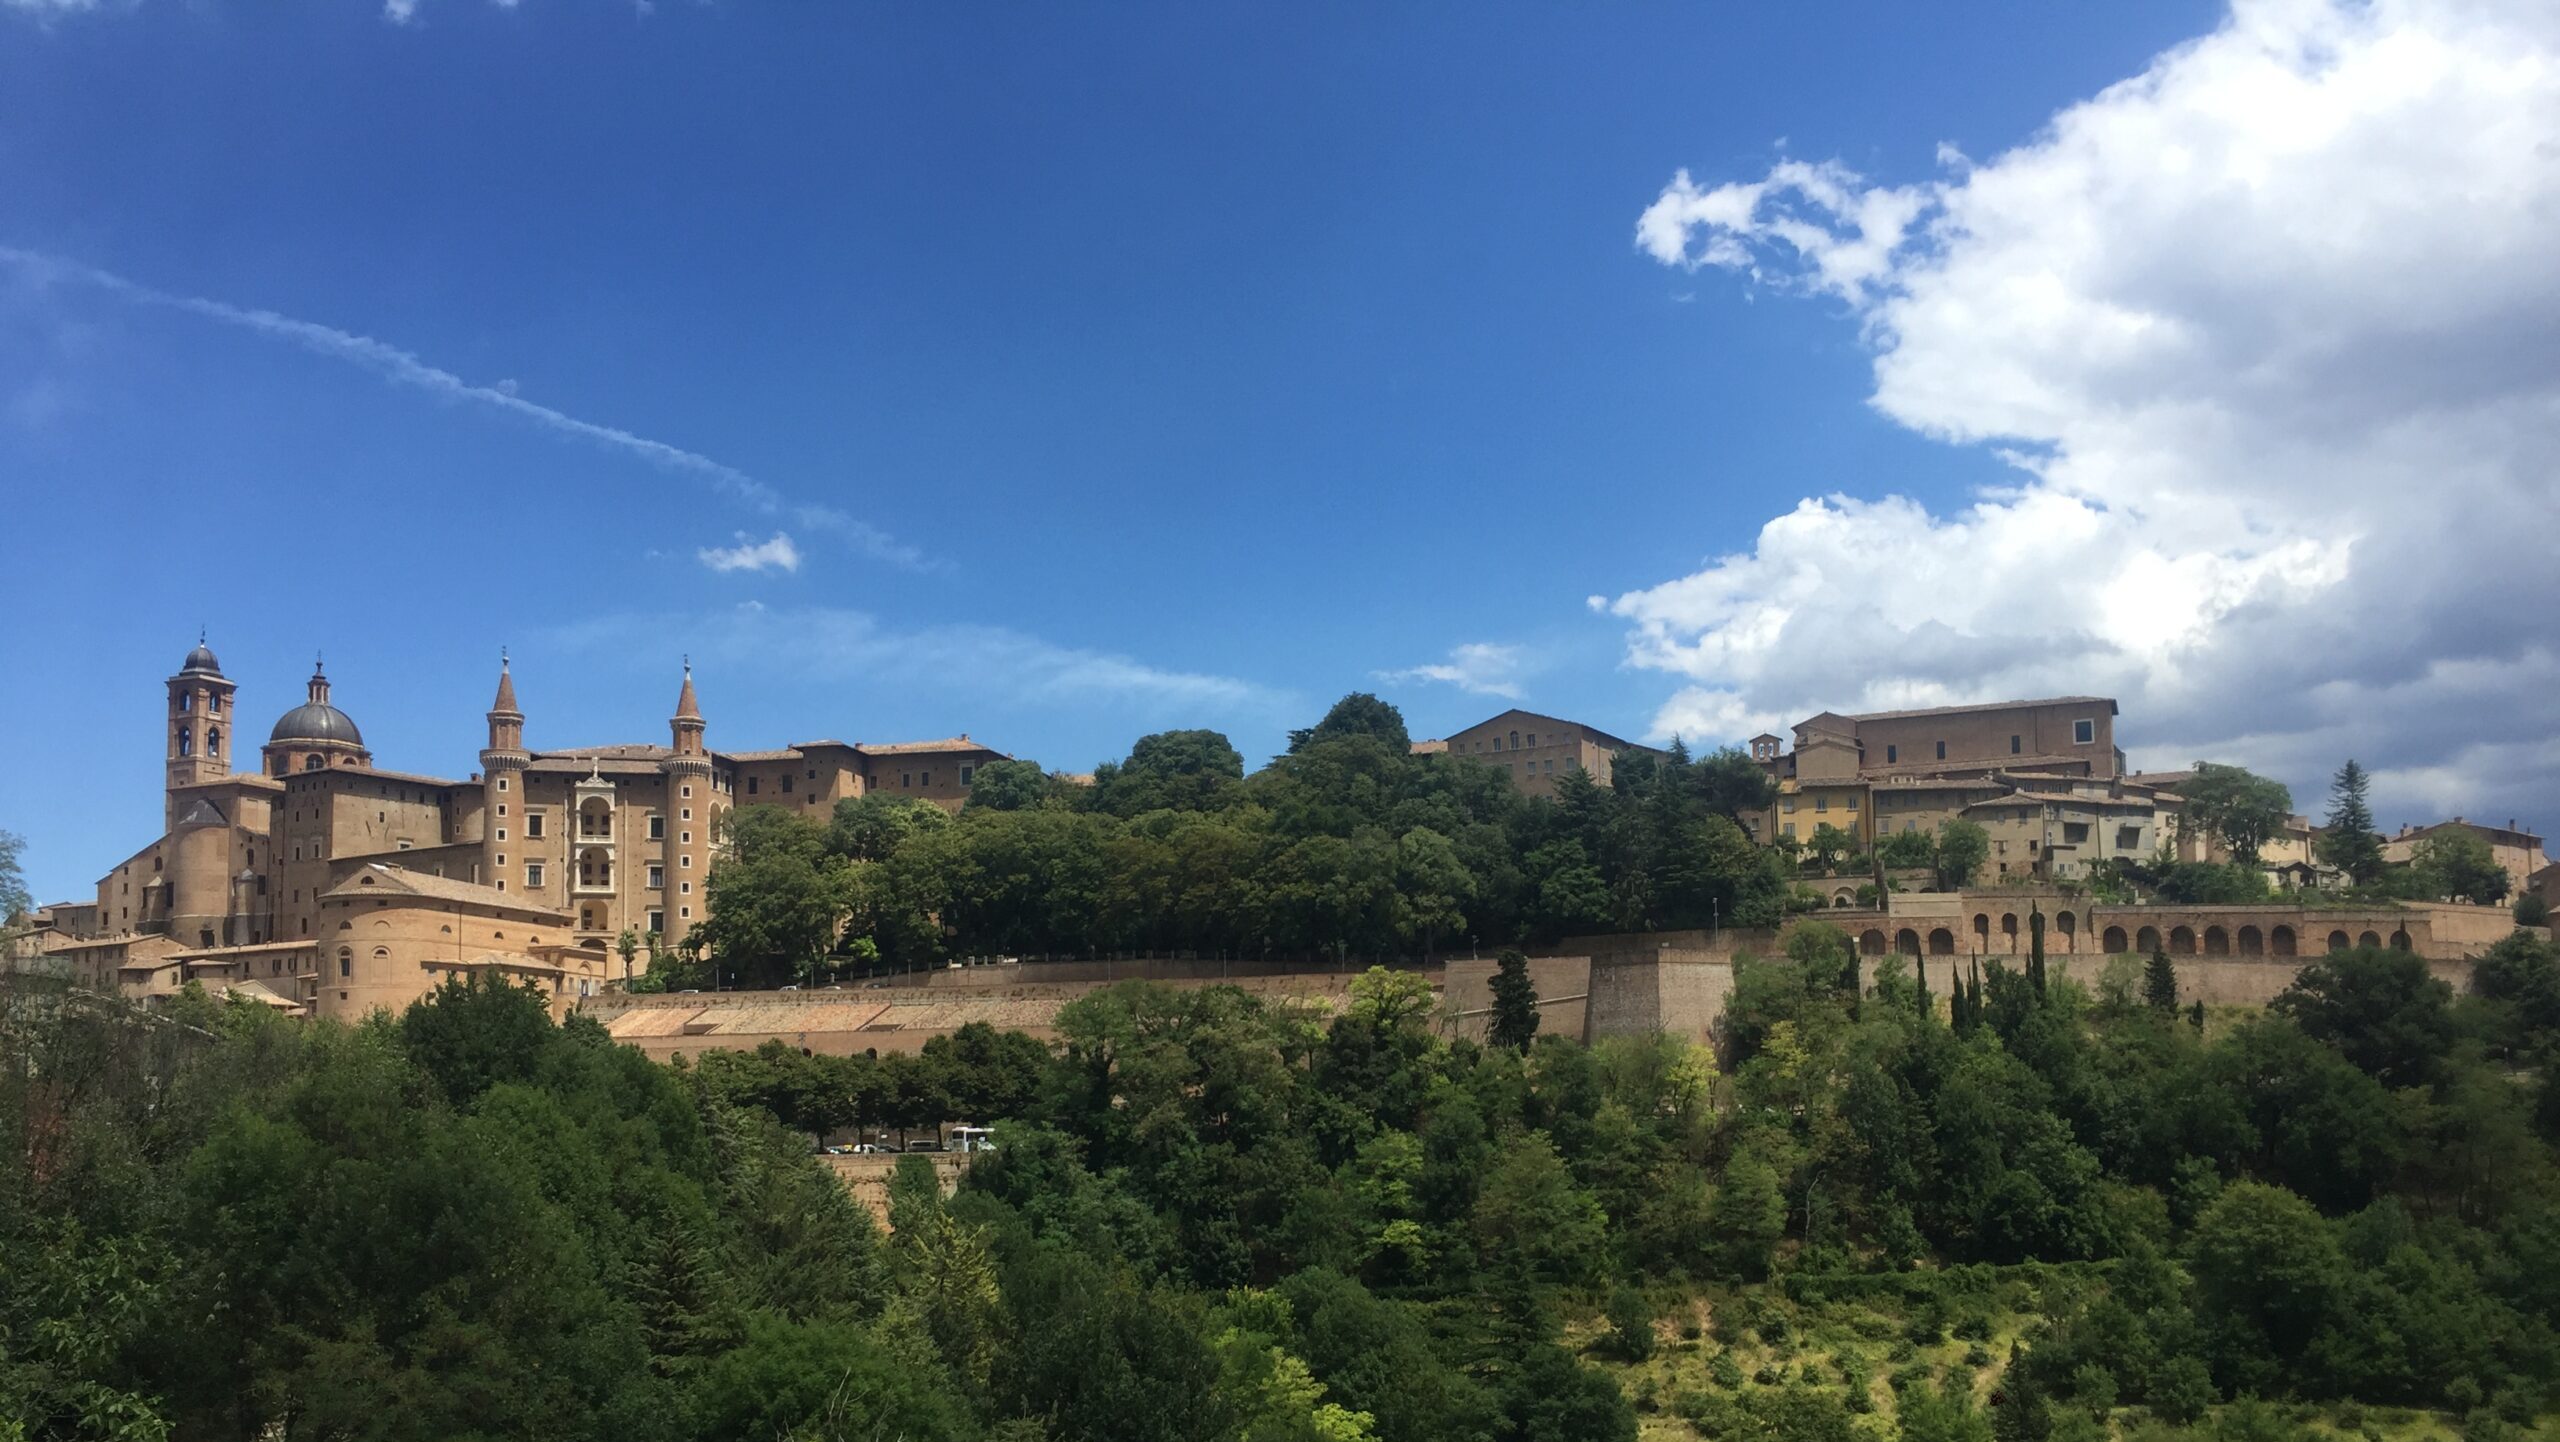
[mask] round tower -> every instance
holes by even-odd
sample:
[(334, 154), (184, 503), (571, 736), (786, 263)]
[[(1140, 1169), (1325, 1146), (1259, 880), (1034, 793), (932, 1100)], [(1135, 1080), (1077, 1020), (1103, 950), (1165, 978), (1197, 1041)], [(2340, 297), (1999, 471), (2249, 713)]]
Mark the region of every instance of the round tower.
[(483, 879), (503, 890), (509, 890), (507, 873), (510, 838), (522, 835), (523, 777), (531, 758), (523, 746), (523, 714), (518, 707), (508, 657), (502, 648), (501, 673), (492, 707), (486, 714), (487, 744), (480, 754), (483, 794), (482, 823)]
[(672, 750), (663, 767), (668, 781), (664, 849), (666, 938), (677, 943), (706, 916), (704, 884), (709, 854), (713, 765), (705, 744), (706, 724), (700, 711), (687, 657), (676, 713), (671, 719)]

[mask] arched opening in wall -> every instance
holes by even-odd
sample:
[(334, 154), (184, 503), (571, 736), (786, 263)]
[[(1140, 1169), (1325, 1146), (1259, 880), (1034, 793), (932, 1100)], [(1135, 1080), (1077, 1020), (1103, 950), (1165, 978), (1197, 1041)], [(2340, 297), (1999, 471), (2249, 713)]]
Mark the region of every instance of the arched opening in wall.
[(2194, 931), (2187, 926), (2182, 925), (2171, 928), (2168, 950), (2173, 954), (2184, 955), (2196, 954), (2197, 940)]
[(1922, 954), (1921, 940), (1917, 930), (1905, 928), (1898, 931), (1895, 941), (1895, 949), (1899, 954), (1916, 957)]
[(2405, 952), (2413, 950), (2409, 934), (2403, 929), (2394, 931), (2390, 938), (2389, 944), (2392, 949)]
[(612, 810), (605, 798), (591, 795), (579, 804), (577, 815), (578, 837), (587, 840), (606, 840), (612, 837)]
[(1844, 889), (1835, 893), (1832, 899), (1832, 906), (1836, 909), (1844, 909), (1852, 907), (1855, 901), (1855, 894), (1853, 890)]
[(2357, 941), (2359, 947), (2365, 949), (2378, 949), (2381, 945), (2381, 938), (2376, 932), (2368, 930), (2360, 934)]
[(390, 953), (388, 949), (383, 947), (375, 947), (372, 952), (372, 959), (378, 963), (387, 963), (390, 959)]
[(2273, 956), (2288, 957), (2297, 955), (2297, 939), (2292, 927), (2278, 924), (2269, 934), (2269, 951)]
[(2074, 914), (2066, 910), (2057, 913), (2055, 920), (2055, 927), (2061, 938), (2060, 949), (2066, 952), (2075, 950), (2077, 920)]
[(192, 756), (192, 741), (191, 734), (182, 728), (177, 734), (177, 754), (182, 758)]
[(2013, 955), (2018, 951), (2019, 920), (2015, 913), (2004, 913), (2001, 919), (2000, 926), (2006, 950)]
[(315, 772), (325, 768), (327, 759), (322, 755), (317, 753), (307, 754), (304, 760), (304, 771), (309, 772)]
[(2102, 933), (2102, 950), (2108, 955), (2119, 955), (2127, 952), (2128, 940), (2125, 930), (2119, 926), (2110, 926)]
[(1871, 956), (1882, 955), (1886, 949), (1886, 935), (1879, 929), (1871, 928), (1862, 933), (1859, 943), (1861, 954)]
[(2245, 956), (2263, 955), (2265, 949), (2264, 940), (2258, 928), (2251, 925), (2243, 925), (2236, 935), (2238, 953)]
[(1941, 927), (1932, 930), (1929, 937), (1929, 954), (1934, 955), (1955, 955), (1955, 937), (1949, 929)]
[(2208, 956), (2229, 955), (2231, 947), (2228, 934), (2221, 926), (2209, 926), (2203, 934), (2203, 953)]
[(2328, 950), (2333, 953), (2348, 951), (2353, 943), (2345, 930), (2333, 930), (2328, 939)]
[(351, 976), (353, 955), (352, 949), (347, 947), (340, 947), (337, 957), (342, 980)]
[(1971, 921), (1976, 953), (1988, 952), (1989, 947), (1990, 922), (1987, 914), (1978, 913)]
[(220, 756), (222, 735), (220, 726), (208, 727), (207, 738), (207, 755), (216, 757)]
[(609, 887), (612, 883), (612, 861), (608, 853), (596, 848), (590, 848), (579, 853), (577, 862), (578, 884), (582, 887)]
[(2156, 927), (2144, 926), (2138, 931), (2135, 949), (2142, 954), (2147, 955), (2163, 950), (2161, 936)]

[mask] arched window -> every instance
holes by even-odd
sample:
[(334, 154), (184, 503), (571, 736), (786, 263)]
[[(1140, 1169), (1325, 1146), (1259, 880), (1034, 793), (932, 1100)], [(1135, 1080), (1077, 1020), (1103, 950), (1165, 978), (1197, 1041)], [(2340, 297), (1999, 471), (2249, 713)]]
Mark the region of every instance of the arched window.
[(2208, 926), (2203, 935), (2203, 949), (2205, 955), (2228, 955), (2230, 951), (2229, 936), (2221, 926)]
[(2291, 927), (2278, 924), (2269, 934), (2269, 948), (2271, 953), (2278, 956), (2296, 956), (2297, 941), (2295, 933)]
[(192, 710), (192, 692), (181, 692), (179, 698), (179, 704), (178, 708), (182, 714)]
[(1886, 935), (1879, 929), (1870, 929), (1862, 933), (1859, 945), (1862, 954), (1871, 956), (1882, 955), (1886, 949)]
[(2348, 933), (2343, 930), (2333, 930), (2328, 939), (2328, 949), (2332, 952), (2343, 952), (2349, 950), (2352, 944)]
[(303, 769), (307, 772), (315, 772), (325, 767), (325, 759), (321, 754), (314, 753), (306, 756)]
[(2111, 955), (2120, 955), (2126, 953), (2128, 940), (2125, 930), (2119, 926), (2111, 926), (2106, 928), (2102, 936), (2102, 950)]
[(338, 961), (342, 980), (351, 977), (353, 954), (351, 948), (341, 947), (338, 953)]
[(1520, 732), (1514, 731), (1509, 734), (1509, 749), (1516, 750), (1521, 748)]
[(1941, 927), (1932, 930), (1929, 937), (1929, 952), (1933, 955), (1955, 955), (1955, 940), (1953, 935), (1947, 928)]
[(221, 749), (221, 730), (219, 726), (208, 727), (207, 738), (207, 756), (219, 756)]
[(2381, 937), (2374, 931), (2364, 931), (2358, 938), (2358, 947), (2365, 949), (2378, 949), (2381, 945)]
[(2168, 950), (2174, 954), (2187, 955), (2196, 953), (2196, 935), (2192, 929), (2183, 925), (2171, 928)]
[(177, 752), (180, 757), (189, 757), (192, 753), (192, 740), (191, 733), (182, 728), (177, 732)]
[(2255, 925), (2244, 925), (2237, 930), (2234, 937), (2238, 954), (2246, 956), (2255, 956), (2264, 954), (2264, 937)]
[(2160, 933), (2154, 926), (2144, 926), (2137, 932), (2135, 948), (2138, 952), (2148, 955), (2163, 950)]

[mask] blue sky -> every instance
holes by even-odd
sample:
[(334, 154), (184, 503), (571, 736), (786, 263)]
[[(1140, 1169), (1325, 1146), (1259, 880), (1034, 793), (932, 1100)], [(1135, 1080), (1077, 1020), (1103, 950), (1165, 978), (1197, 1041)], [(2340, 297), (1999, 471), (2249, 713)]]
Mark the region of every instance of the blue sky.
[[(0, 470), (18, 539), (5, 575), (13, 750), (42, 764), (0, 769), (0, 826), (26, 834), (38, 891), (72, 895), (157, 823), (159, 685), (205, 624), (252, 718), (293, 705), (317, 650), (383, 766), (467, 774), (501, 645), (512, 647), (533, 745), (663, 739), (681, 653), (693, 655), (715, 747), (970, 734), (1061, 769), (1088, 769), (1149, 729), (1214, 725), (1258, 760), (1345, 690), (1378, 689), (1434, 735), (1517, 701), (1640, 736), (1675, 728), (1719, 742), (1835, 691), (1846, 704), (2042, 682), (2046, 674), (1793, 675), (1724, 661), (1737, 618), (1663, 608), (1663, 588), (1775, 557), (1769, 527), (1809, 497), (1899, 498), (1939, 519), (2020, 484), (1996, 432), (1892, 401), (1896, 277), (1826, 286), (1801, 234), (1745, 224), (1710, 258), (1711, 214), (1671, 216), (1699, 248), (1640, 248), (1635, 226), (1683, 169), (1711, 188), (1803, 157), (1867, 186), (1963, 186), (1963, 161), (2034, 146), (2048, 121), (2222, 22), (2212, 5), (756, 6), (683, 0), (419, 0), (405, 19), (372, 2), (0, 0)], [(2162, 689), (2177, 737), (2316, 778), (2336, 758), (2264, 748)], [(1891, 632), (1899, 605), (1857, 601), (1838, 626)], [(1911, 637), (2015, 636), (1932, 615)], [(2021, 428), (2031, 445), (2077, 445), (2060, 425)], [(2465, 793), (2410, 789), (2413, 809)]]

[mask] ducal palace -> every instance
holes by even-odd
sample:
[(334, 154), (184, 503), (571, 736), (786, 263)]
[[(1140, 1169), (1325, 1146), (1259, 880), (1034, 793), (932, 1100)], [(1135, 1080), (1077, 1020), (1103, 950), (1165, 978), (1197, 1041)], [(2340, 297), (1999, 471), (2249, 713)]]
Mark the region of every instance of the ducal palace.
[(678, 939), (706, 914), (704, 882), (713, 858), (715, 826), (732, 805), (763, 803), (830, 809), (835, 801), (883, 790), (957, 809), (979, 765), (1006, 758), (967, 737), (879, 746), (820, 739), (765, 751), (713, 751), (688, 664), (664, 743), (531, 750), (514, 681), (503, 658), (476, 773), (461, 780), (382, 769), (317, 667), (303, 700), (269, 726), (255, 770), (234, 770), (241, 733), (236, 685), (201, 641), (166, 682), (166, 787), (162, 832), (98, 880), (95, 901), (50, 907), (54, 955), (88, 985), (146, 998), (194, 983), (305, 1014), (356, 1019), (380, 1006), (398, 1010), (448, 977), (481, 970), (539, 984), (562, 1009), (621, 973), (615, 943), (625, 930)]

